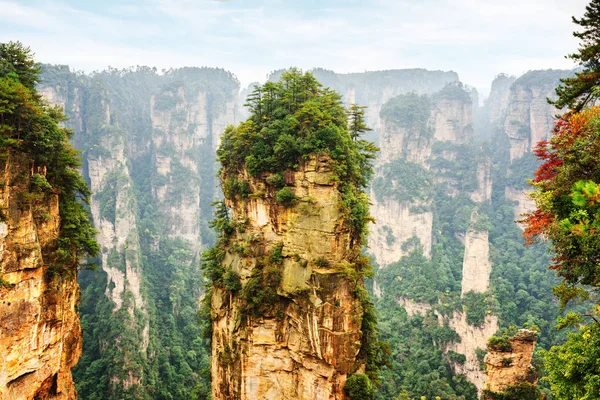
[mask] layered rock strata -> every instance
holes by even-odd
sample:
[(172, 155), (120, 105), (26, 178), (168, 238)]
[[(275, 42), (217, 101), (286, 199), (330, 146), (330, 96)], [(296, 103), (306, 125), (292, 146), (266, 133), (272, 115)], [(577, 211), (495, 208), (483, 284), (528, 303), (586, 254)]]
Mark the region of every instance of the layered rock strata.
[(511, 388), (535, 385), (539, 377), (532, 365), (532, 361), (536, 340), (536, 333), (532, 331), (522, 329), (516, 335), (509, 339), (506, 347), (490, 345), (488, 347), (488, 353), (484, 360), (486, 367), (486, 373), (488, 377), (486, 388), (486, 398), (494, 399), (493, 394), (503, 393), (511, 390)]
[[(346, 399), (343, 389), (348, 375), (365, 370), (364, 361), (359, 356), (363, 334), (361, 330), (363, 308), (356, 294), (356, 286), (363, 283), (348, 280), (350, 235), (339, 208), (340, 195), (336, 183), (330, 180), (332, 172), (327, 158), (313, 158), (302, 163), (297, 170), (285, 175), (288, 186), (299, 199), (295, 206), (287, 207), (277, 204), (262, 180), (240, 176), (249, 181), (253, 195), (246, 199), (226, 200), (232, 212), (232, 220), (245, 224), (242, 232), (238, 231), (231, 240), (222, 264), (239, 276), (243, 290), (234, 293), (224, 288), (214, 288), (212, 295), (212, 357), (213, 399), (267, 399), (271, 400), (296, 399)], [(262, 298), (258, 310), (252, 306), (252, 285), (260, 285), (260, 293), (271, 293), (275, 298)]]
[(5, 152), (0, 162), (0, 368), (0, 399), (73, 399), (77, 397), (70, 369), (77, 363), (81, 353), (82, 343), (80, 322), (77, 311), (80, 295), (75, 272), (66, 275), (53, 273), (50, 269), (49, 262), (55, 249), (60, 229), (58, 195), (45, 193), (42, 197), (28, 198), (31, 177), (35, 173), (45, 174), (44, 169), (32, 168), (28, 159), (22, 155)]

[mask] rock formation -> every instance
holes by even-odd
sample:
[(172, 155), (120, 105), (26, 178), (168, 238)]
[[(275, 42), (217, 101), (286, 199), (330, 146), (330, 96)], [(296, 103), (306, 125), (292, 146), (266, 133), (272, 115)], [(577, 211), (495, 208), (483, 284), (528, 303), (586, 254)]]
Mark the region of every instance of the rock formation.
[[(211, 204), (217, 196), (215, 152), (222, 131), (237, 120), (239, 86), (234, 76), (224, 71), (206, 68), (188, 68), (168, 71), (160, 76), (151, 68), (119, 71), (106, 71), (90, 76), (74, 73), (64, 66), (44, 66), (44, 79), (38, 88), (49, 102), (63, 106), (70, 119), (66, 125), (75, 131), (74, 143), (84, 152), (83, 173), (89, 180), (92, 191), (91, 209), (101, 248), (100, 263), (101, 271), (81, 273), (84, 295), (81, 312), (86, 323), (83, 360), (75, 371), (78, 384), (98, 380), (107, 384), (103, 389), (115, 399), (128, 398), (177, 392), (183, 398), (189, 398), (194, 387), (204, 379), (196, 372), (208, 365), (207, 355), (200, 340), (201, 330), (195, 318), (202, 292), (202, 277), (199, 268), (199, 256), (202, 248), (213, 243), (208, 224), (212, 214)], [(89, 396), (97, 387), (89, 384), (79, 388), (82, 395)], [(88, 367), (92, 362), (106, 367), (92, 373)], [(175, 374), (160, 374), (158, 368), (174, 368)], [(156, 379), (157, 385), (148, 385), (145, 379)], [(150, 360), (161, 360), (162, 365)]]
[(498, 394), (509, 393), (515, 395), (522, 394), (514, 398), (523, 398), (532, 399), (536, 397), (526, 397), (525, 394), (537, 393), (535, 385), (539, 377), (531, 363), (535, 346), (536, 338), (536, 333), (528, 330), (520, 330), (517, 334), (510, 338), (503, 337), (500, 341), (492, 341), (488, 346), (488, 353), (485, 357), (484, 361), (486, 365), (486, 373), (488, 377), (485, 391), (484, 392), (484, 399), (494, 400)]
[(461, 294), (464, 298), (465, 293), (471, 292), (480, 293), (484, 293), (488, 291), (489, 287), (489, 279), (492, 267), (490, 258), (488, 232), (485, 228), (477, 227), (477, 212), (474, 210), (471, 217), (471, 223), (465, 235), (465, 244), (461, 290)]
[[(249, 178), (244, 172), (239, 178), (249, 180), (251, 192), (260, 195), (226, 200), (232, 211), (232, 221), (243, 221), (244, 229), (232, 238), (222, 263), (241, 279), (242, 292), (233, 292), (224, 288), (214, 288), (212, 295), (212, 357), (213, 399), (346, 399), (343, 390), (348, 374), (364, 371), (365, 361), (359, 354), (361, 350), (363, 306), (356, 294), (356, 286), (363, 283), (348, 280), (349, 256), (350, 236), (339, 208), (338, 184), (330, 179), (332, 171), (327, 157), (312, 157), (287, 176), (288, 185), (299, 200), (292, 208), (278, 205), (262, 179)], [(248, 296), (261, 296), (260, 303), (253, 306)], [(256, 294), (252, 294), (252, 285), (257, 285)]]
[(80, 322), (77, 311), (80, 295), (75, 272), (65, 276), (51, 272), (49, 264), (55, 250), (60, 227), (58, 196), (54, 194), (46, 194), (42, 198), (27, 200), (33, 171), (26, 155), (14, 152), (3, 152), (0, 162), (0, 322), (0, 399), (73, 399), (77, 397), (70, 369), (77, 363), (81, 353), (82, 343)]

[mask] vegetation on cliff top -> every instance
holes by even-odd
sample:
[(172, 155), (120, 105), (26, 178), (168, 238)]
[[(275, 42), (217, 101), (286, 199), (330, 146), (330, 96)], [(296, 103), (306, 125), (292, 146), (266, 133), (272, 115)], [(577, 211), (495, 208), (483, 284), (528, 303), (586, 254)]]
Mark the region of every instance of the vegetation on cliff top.
[(556, 92), (559, 97), (553, 104), (560, 108), (567, 106), (575, 110), (565, 114), (556, 122), (552, 139), (540, 142), (534, 152), (543, 164), (536, 170), (532, 183), (536, 210), (525, 217), (526, 228), (524, 235), (529, 244), (537, 238), (550, 239), (556, 255), (550, 267), (563, 281), (553, 289), (564, 310), (568, 305), (580, 303), (590, 311), (570, 312), (558, 319), (558, 328), (573, 327), (577, 331), (570, 334), (565, 344), (553, 347), (545, 354), (547, 377), (556, 399), (596, 399), (600, 390), (600, 368), (597, 361), (600, 354), (599, 330), (600, 310), (597, 293), (600, 286), (600, 238), (598, 234), (600, 221), (600, 107), (585, 108), (599, 98), (600, 68), (600, 0), (591, 0), (582, 19), (572, 18), (584, 30), (573, 34), (582, 41), (579, 52), (569, 56), (584, 66), (584, 71), (572, 78), (563, 80), (563, 85), (557, 88)]
[(23, 154), (31, 160), (31, 171), (46, 171), (45, 174), (33, 174), (31, 191), (59, 195), (60, 233), (58, 240), (56, 253), (51, 258), (51, 271), (58, 273), (73, 271), (84, 258), (96, 255), (99, 249), (89, 213), (84, 204), (89, 201), (90, 192), (86, 183), (79, 173), (78, 168), (81, 164), (79, 153), (68, 143), (74, 132), (59, 126), (66, 119), (60, 107), (52, 107), (45, 103), (35, 89), (41, 71), (30, 50), (18, 42), (0, 43), (0, 155), (4, 162), (10, 152)]
[(360, 139), (359, 135), (369, 129), (363, 124), (364, 108), (354, 106), (347, 110), (343, 107), (340, 95), (320, 85), (311, 74), (293, 70), (283, 73), (280, 82), (268, 82), (255, 88), (248, 98), (247, 105), (252, 115), (236, 127), (230, 125), (224, 133), (217, 154), (223, 168), (225, 179), (238, 173), (243, 167), (251, 177), (257, 177), (264, 173), (273, 174), (266, 183), (280, 190), (278, 197), (280, 203), (293, 204), (293, 200), (285, 187), (283, 176), (286, 170), (295, 170), (301, 161), (318, 154), (326, 154), (331, 158), (333, 171), (332, 180), (339, 181), (339, 189), (342, 195), (342, 206), (351, 224), (353, 243), (358, 244), (366, 233), (366, 225), (371, 219), (368, 213), (368, 196), (364, 191), (373, 173), (371, 164), (377, 150), (373, 143)]
[[(340, 207), (351, 238), (347, 258), (355, 269), (345, 268), (343, 273), (347, 274), (364, 309), (362, 319), (363, 343), (359, 357), (367, 361), (367, 374), (352, 379), (353, 387), (347, 389), (355, 393), (371, 393), (371, 381), (376, 381), (384, 346), (378, 342), (377, 323), (374, 307), (362, 283), (362, 276), (370, 274), (370, 266), (367, 258), (362, 255), (362, 247), (366, 242), (367, 224), (373, 219), (369, 214), (369, 199), (365, 191), (373, 172), (371, 164), (377, 150), (373, 143), (360, 139), (360, 135), (369, 130), (364, 121), (364, 107), (353, 106), (348, 110), (343, 107), (340, 96), (329, 89), (323, 88), (311, 74), (293, 69), (282, 74), (281, 80), (257, 86), (248, 98), (247, 105), (251, 111), (251, 116), (236, 127), (230, 125), (224, 133), (217, 154), (222, 166), (222, 178), (225, 195), (229, 200), (244, 199), (250, 196), (263, 196), (265, 193), (250, 193), (248, 182), (242, 178), (246, 172), (252, 179), (262, 179), (268, 188), (275, 193), (274, 200), (285, 207), (295, 206), (297, 199), (284, 178), (304, 162), (316, 156), (325, 156), (332, 171), (330, 178), (340, 193)], [(278, 300), (277, 290), (280, 280), (281, 249), (276, 248), (259, 260), (252, 277), (241, 288), (232, 272), (223, 267), (222, 262), (232, 234), (244, 231), (244, 223), (231, 220), (225, 203), (218, 203), (213, 225), (220, 234), (219, 243), (204, 254), (203, 268), (215, 286), (240, 291), (246, 305), (245, 315), (260, 315)], [(245, 254), (245, 248), (229, 249)], [(369, 388), (361, 384), (367, 378)]]

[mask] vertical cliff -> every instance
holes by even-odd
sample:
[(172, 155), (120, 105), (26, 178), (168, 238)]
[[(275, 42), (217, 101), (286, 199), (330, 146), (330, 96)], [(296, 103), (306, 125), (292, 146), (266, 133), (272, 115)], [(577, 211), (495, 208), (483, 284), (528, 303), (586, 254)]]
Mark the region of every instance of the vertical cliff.
[(369, 262), (360, 252), (369, 219), (367, 197), (363, 190), (371, 171), (370, 164), (375, 148), (363, 139), (352, 140), (344, 111), (337, 94), (321, 89), (312, 75), (293, 70), (282, 75), (282, 81), (257, 88), (257, 93), (264, 92), (276, 95), (251, 98), (251, 117), (237, 127), (228, 127), (218, 152), (222, 167), (221, 179), (226, 201), (218, 207), (213, 225), (220, 230), (218, 245), (204, 255), (204, 270), (213, 282), (209, 305), (212, 324), (212, 394), (215, 399), (356, 399), (359, 393), (372, 396), (371, 380), (376, 376), (374, 347), (376, 338), (374, 309), (363, 284), (363, 276), (369, 272)]
[[(373, 214), (377, 222), (370, 239), (370, 249), (379, 266), (376, 278), (376, 292), (386, 305), (390, 297), (413, 317), (422, 316), (427, 321), (435, 321), (436, 328), (447, 332), (447, 336), (435, 337), (433, 345), (444, 351), (454, 374), (463, 376), (479, 390), (483, 389), (485, 377), (480, 370), (477, 350), (485, 347), (487, 340), (498, 328), (498, 319), (489, 308), (491, 263), (490, 255), (488, 207), (493, 196), (492, 159), (486, 151), (474, 143), (472, 94), (460, 83), (454, 83), (429, 96), (410, 94), (393, 98), (382, 109), (383, 128), (380, 136), (381, 154), (376, 167), (376, 178), (372, 186), (374, 198)], [(458, 394), (450, 391), (444, 395)]]
[[(292, 183), (288, 186), (299, 200), (294, 207), (287, 208), (277, 204), (272, 196), (226, 201), (232, 210), (232, 221), (247, 221), (242, 232), (232, 237), (223, 262), (235, 274), (239, 274), (242, 287), (249, 295), (252, 285), (264, 285), (258, 291), (272, 290), (272, 298), (249, 298), (218, 287), (212, 292), (213, 337), (212, 358), (213, 397), (219, 399), (344, 399), (343, 389), (348, 375), (364, 368), (365, 360), (360, 361), (357, 356), (361, 348), (363, 309), (351, 283), (340, 269), (348, 260), (350, 237), (339, 208), (340, 197), (337, 184), (329, 180), (332, 170), (326, 158), (314, 158), (301, 164), (288, 178)], [(251, 193), (267, 192), (267, 186), (259, 180), (249, 180)], [(236, 249), (245, 247), (249, 254), (236, 254)], [(251, 310), (254, 302), (259, 309)]]
[(0, 345), (2, 360), (0, 367), (0, 398), (13, 399), (75, 399), (77, 396), (71, 374), (71, 369), (77, 362), (81, 354), (82, 340), (80, 323), (77, 311), (80, 293), (75, 274), (63, 277), (50, 271), (50, 261), (57, 249), (56, 243), (60, 232), (58, 194), (47, 194), (28, 201), (33, 176), (30, 158), (25, 154), (2, 151), (0, 162), (0, 271)]
[(208, 357), (201, 339), (201, 330), (196, 320), (203, 283), (199, 263), (201, 249), (213, 243), (213, 237), (208, 225), (211, 214), (211, 204), (218, 195), (215, 180), (216, 171), (214, 155), (222, 130), (237, 119), (238, 83), (232, 75), (222, 70), (199, 68), (171, 70), (159, 75), (151, 68), (105, 71), (89, 76), (70, 72), (66, 67), (46, 66), (40, 90), (47, 99), (65, 107), (70, 119), (67, 124), (75, 130), (75, 144), (84, 151), (85, 163), (83, 168), (92, 188), (91, 208), (101, 247), (99, 262), (102, 271), (82, 273), (81, 280), (83, 295), (81, 308), (85, 336), (82, 360), (75, 370), (75, 379), (82, 397), (92, 398), (100, 388), (114, 398), (142, 398), (150, 396), (174, 396), (181, 399), (190, 397), (196, 387), (202, 397), (210, 384), (205, 376), (197, 373), (208, 366)]
[(504, 130), (510, 140), (510, 157), (511, 161), (523, 156), (530, 151), (540, 141), (548, 137), (553, 127), (553, 117), (560, 112), (547, 104), (546, 98), (555, 98), (554, 90), (560, 83), (559, 79), (570, 75), (570, 71), (556, 70), (547, 70), (545, 71), (531, 71), (519, 78), (511, 85), (508, 99)]
[(488, 378), (486, 388), (483, 395), (484, 400), (492, 400), (508, 398), (534, 400), (541, 398), (540, 394), (535, 385), (539, 378), (539, 374), (532, 365), (532, 361), (536, 340), (536, 333), (528, 330), (521, 330), (512, 337), (508, 337), (506, 334), (500, 337), (492, 337), (488, 346), (488, 353), (485, 357), (486, 371)]
[(84, 205), (89, 199), (89, 188), (76, 169), (80, 164), (78, 154), (69, 143), (72, 133), (58, 124), (65, 119), (60, 109), (48, 106), (37, 93), (35, 85), (40, 72), (28, 48), (18, 43), (0, 43), (0, 95), (3, 105), (0, 110), (0, 320), (0, 399), (75, 399), (77, 395), (71, 372), (81, 355), (82, 333), (78, 312), (80, 297), (77, 275), (86, 258), (93, 257), (98, 251), (89, 214)]

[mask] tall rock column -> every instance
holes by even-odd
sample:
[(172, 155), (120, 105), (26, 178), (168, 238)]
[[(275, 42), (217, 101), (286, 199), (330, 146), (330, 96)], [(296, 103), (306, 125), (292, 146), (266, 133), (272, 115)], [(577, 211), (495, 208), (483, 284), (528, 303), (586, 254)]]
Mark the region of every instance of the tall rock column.
[(377, 322), (374, 307), (364, 286), (363, 277), (371, 273), (370, 261), (362, 252), (370, 218), (368, 196), (364, 191), (372, 172), (371, 162), (377, 150), (373, 144), (359, 138), (365, 130), (363, 109), (349, 109), (351, 122), (338, 94), (322, 87), (311, 74), (294, 69), (283, 74), (280, 82), (256, 87), (247, 100), (252, 112), (248, 120), (225, 130), (217, 154), (222, 166), (221, 179), (225, 200), (217, 205), (213, 225), (219, 233), (218, 243), (203, 255), (205, 275), (212, 282), (210, 295), (205, 298), (205, 305), (209, 307), (212, 332), (212, 397), (219, 400), (248, 399), (290, 400), (301, 399), (358, 400), (374, 394), (371, 379), (376, 378), (379, 353)]
[[(225, 287), (216, 287), (212, 294), (213, 343), (212, 352), (213, 399), (345, 399), (343, 388), (349, 374), (364, 370), (365, 361), (358, 357), (361, 349), (363, 308), (355, 287), (362, 284), (348, 279), (353, 274), (350, 253), (350, 235), (339, 207), (340, 197), (337, 183), (331, 181), (331, 170), (328, 159), (312, 157), (287, 175), (288, 186), (299, 200), (293, 207), (279, 206), (262, 179), (250, 179), (242, 173), (240, 180), (248, 179), (252, 193), (265, 195), (226, 200), (232, 211), (232, 221), (239, 226), (226, 247), (222, 264), (226, 269)], [(232, 282), (234, 276), (239, 276), (239, 288)]]
[(483, 393), (483, 400), (497, 400), (507, 398), (507, 395), (511, 395), (515, 398), (524, 399), (535, 399), (540, 398), (539, 391), (535, 385), (539, 376), (531, 365), (536, 339), (536, 332), (522, 329), (512, 337), (492, 337), (488, 346), (488, 353), (484, 360), (486, 367), (486, 373), (488, 377), (486, 388)]
[(77, 363), (81, 353), (81, 328), (77, 310), (80, 294), (75, 273), (64, 276), (51, 272), (49, 262), (55, 252), (60, 230), (59, 203), (57, 194), (38, 195), (34, 198), (29, 190), (34, 173), (29, 159), (21, 154), (3, 153), (0, 161), (0, 399), (76, 399), (76, 393), (70, 369)]

